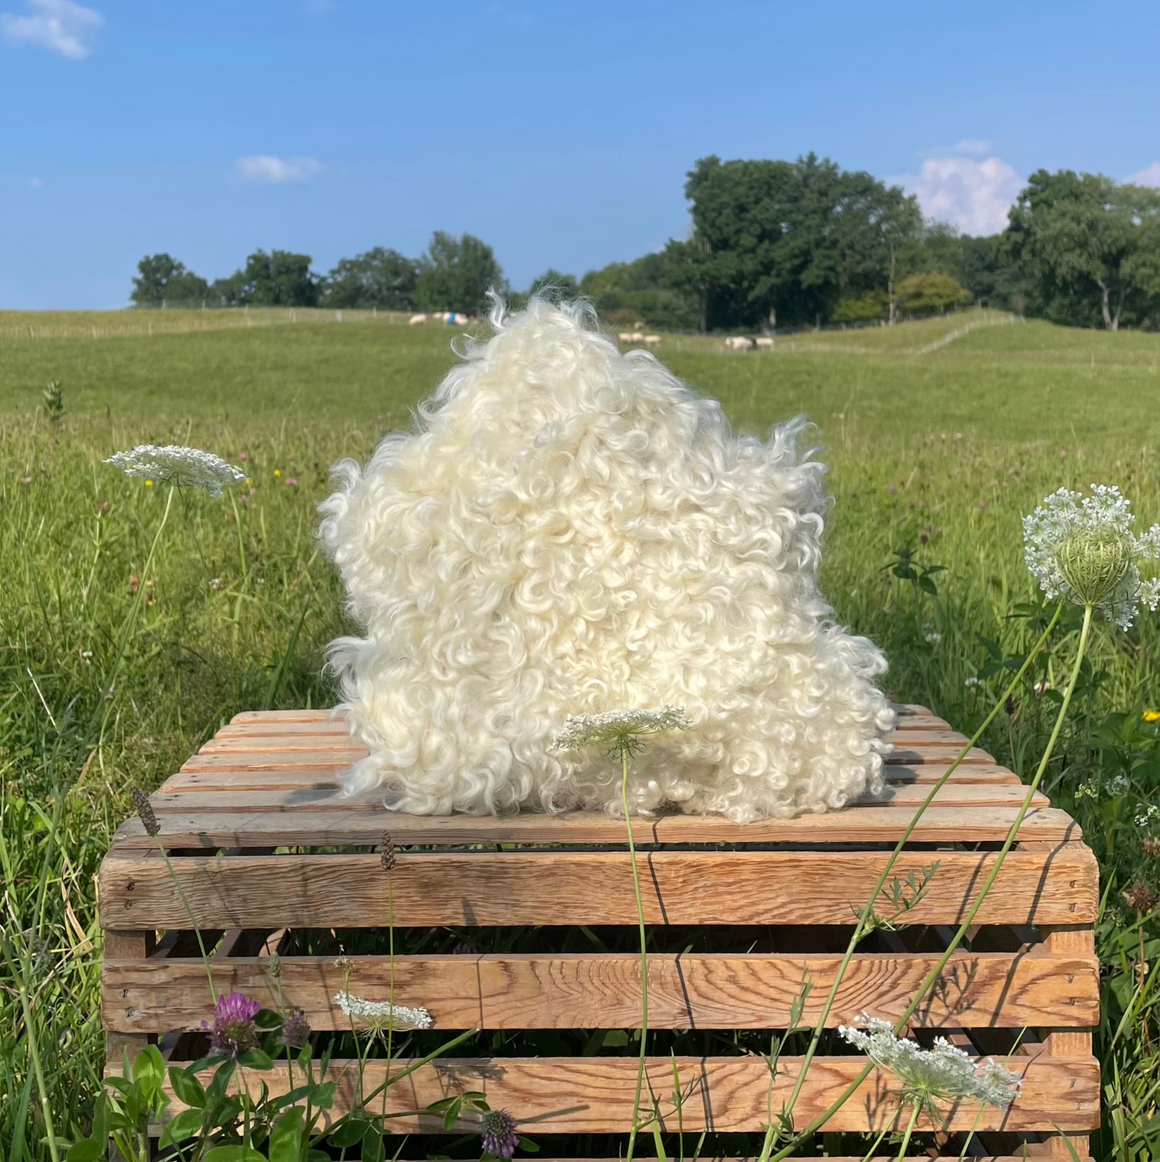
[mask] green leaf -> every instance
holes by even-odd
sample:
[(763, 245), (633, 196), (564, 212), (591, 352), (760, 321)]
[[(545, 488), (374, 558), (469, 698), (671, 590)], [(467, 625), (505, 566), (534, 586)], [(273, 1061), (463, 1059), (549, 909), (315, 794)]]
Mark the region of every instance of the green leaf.
[(205, 1162), (267, 1162), (258, 1151), (243, 1145), (228, 1145), (215, 1147), (204, 1156)]
[(370, 1127), (367, 1122), (360, 1120), (351, 1120), (343, 1123), (328, 1135), (327, 1141), (329, 1145), (345, 1148), (355, 1145), (363, 1139)]
[(270, 1162), (299, 1162), (302, 1144), (302, 1124), (304, 1112), (301, 1107), (294, 1107), (284, 1112), (277, 1120), (271, 1128), (268, 1145)]
[(245, 1051), (238, 1058), (238, 1064), (248, 1068), (259, 1070), (269, 1070), (273, 1068), (274, 1062), (270, 1055), (259, 1049), (254, 1048)]
[(518, 1136), (518, 1144), (520, 1148), (526, 1152), (533, 1153), (538, 1153), (540, 1148), (535, 1142), (528, 1138), (522, 1136)]
[(216, 1105), (224, 1095), (236, 1069), (236, 1061), (228, 1060), (217, 1068), (211, 1081), (206, 1090), (207, 1105)]
[(375, 1127), (368, 1127), (368, 1131), (363, 1140), (362, 1151), (362, 1162), (384, 1162), (385, 1152), (382, 1132)]
[(71, 1146), (65, 1157), (65, 1162), (99, 1162), (105, 1158), (107, 1147), (104, 1140), (96, 1137), (76, 1142)]
[(313, 1103), (320, 1109), (329, 1109), (333, 1105), (336, 1086), (336, 1082), (332, 1081), (328, 1081), (318, 1086), (313, 1097)]
[(206, 1098), (205, 1091), (200, 1081), (193, 1073), (182, 1067), (174, 1066), (169, 1069), (170, 1082), (177, 1099), (193, 1109), (200, 1109), (204, 1107)]
[(259, 1029), (268, 1030), (280, 1029), (283, 1019), (277, 1011), (266, 1009), (262, 1009), (254, 1016), (254, 1021)]
[(623, 1030), (609, 1030), (604, 1034), (603, 1047), (623, 1047), (628, 1045), (629, 1041), (627, 1032)]
[(161, 1136), (160, 1143), (162, 1147), (176, 1144), (191, 1138), (201, 1130), (203, 1124), (204, 1114), (202, 1110), (194, 1108), (183, 1111), (166, 1124)]
[(150, 1100), (161, 1091), (165, 1075), (165, 1062), (157, 1046), (149, 1044), (138, 1053), (133, 1063), (133, 1081), (140, 1084), (143, 1096)]

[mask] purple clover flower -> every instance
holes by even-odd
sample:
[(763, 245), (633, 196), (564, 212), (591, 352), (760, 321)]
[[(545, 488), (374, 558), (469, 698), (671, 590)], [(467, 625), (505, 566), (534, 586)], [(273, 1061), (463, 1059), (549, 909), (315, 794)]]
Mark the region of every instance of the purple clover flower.
[(284, 1017), (281, 1031), (277, 1039), (277, 1043), (291, 1048), (299, 1048), (304, 1045), (311, 1031), (309, 1023), (302, 1009), (295, 1008), (290, 1010)]
[(202, 1027), (211, 1033), (211, 1050), (236, 1058), (245, 1051), (257, 1045), (259, 1038), (259, 1031), (254, 1019), (260, 1009), (259, 1003), (241, 993), (234, 993), (218, 996), (215, 1008), (213, 1026), (203, 1020)]
[(484, 1152), (498, 1158), (511, 1159), (518, 1145), (518, 1136), (516, 1132), (516, 1121), (512, 1115), (503, 1110), (490, 1110), (483, 1114), (481, 1128), (482, 1145)]

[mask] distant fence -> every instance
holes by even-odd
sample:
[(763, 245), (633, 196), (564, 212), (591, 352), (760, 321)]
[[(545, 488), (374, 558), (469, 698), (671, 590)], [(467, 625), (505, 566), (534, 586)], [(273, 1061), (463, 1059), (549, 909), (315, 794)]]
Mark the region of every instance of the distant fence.
[[(300, 323), (355, 323), (393, 325), (407, 325), (412, 312), (382, 311), (371, 309), (263, 308), (242, 307), (215, 309), (159, 309), (89, 312), (0, 312), (0, 339), (95, 339), (192, 333)], [(447, 326), (441, 320), (431, 317), (425, 326)]]
[(926, 355), (950, 344), (970, 333), (983, 328), (1025, 322), (1021, 316), (1005, 314), (997, 317), (990, 316), (967, 323), (946, 334), (924, 344), (898, 348), (885, 345), (871, 347), (862, 345), (836, 343), (823, 341), (775, 340), (773, 351), (790, 352), (826, 352), (856, 354), (919, 356)]

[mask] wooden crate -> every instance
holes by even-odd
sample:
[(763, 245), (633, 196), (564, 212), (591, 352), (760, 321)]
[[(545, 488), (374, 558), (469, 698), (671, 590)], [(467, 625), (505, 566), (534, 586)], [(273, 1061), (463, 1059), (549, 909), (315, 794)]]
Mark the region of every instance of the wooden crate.
[[(211, 963), (219, 991), (243, 991), (274, 1007), (274, 983), (267, 969), (272, 948), (292, 949), (295, 931), (384, 929), (388, 922), (387, 876), (376, 851), (386, 829), (399, 847), (390, 878), (396, 930), (449, 926), (480, 931), (538, 924), (551, 936), (571, 926), (635, 926), (632, 875), (622, 822), (596, 814), (418, 817), (387, 814), (374, 797), (336, 798), (336, 776), (363, 753), (327, 712), (241, 713), (151, 797), (162, 840), (201, 929), (217, 944)], [(915, 808), (967, 740), (922, 706), (903, 706), (888, 768), (890, 798), (840, 812), (738, 826), (713, 816), (634, 820), (647, 918), (660, 951), (649, 955), (650, 1030), (783, 1030), (805, 974), (812, 983), (802, 1023), (816, 1021), (856, 915)], [(1092, 938), (1098, 900), (1098, 871), (1075, 823), (1039, 794), (978, 920), (910, 1024), (918, 1036), (934, 1028), (972, 1050), (999, 1056), (1024, 1075), (1023, 1093), (1008, 1111), (955, 1109), (940, 1127), (954, 1157), (963, 1133), (991, 1152), (1068, 1157), (1088, 1154), (1087, 1132), (1099, 1124), (1099, 1064), (1092, 1058), (1090, 1027), (1098, 1021), (1098, 967)], [(829, 1020), (835, 1026), (864, 1012), (898, 1018), (972, 902), (1025, 793), (1017, 776), (974, 749), (923, 816), (896, 868), (900, 879), (938, 864), (925, 890), (893, 931), (879, 932), (855, 956)], [(190, 938), (190, 919), (158, 850), (136, 817), (121, 826), (100, 871), (100, 919), (106, 940), (101, 997), (111, 1065), (154, 1039), (181, 1055), (191, 1032), (212, 1014), (203, 965)], [(395, 1003), (426, 1006), (442, 1031), (640, 1028), (640, 956), (596, 951), (396, 956)], [(388, 1090), (388, 1113), (418, 1109), (464, 1090), (482, 1090), (533, 1135), (624, 1134), (630, 1129), (636, 1062), (632, 1056), (442, 1058)], [(760, 1131), (790, 1092), (799, 1062), (783, 1057), (773, 1082), (766, 1060), (755, 1054), (720, 1054), (676, 1058), (684, 1131)], [(389, 988), (385, 935), (377, 952), (336, 965), (333, 955), (281, 956), (281, 991), (318, 1031), (350, 1029), (331, 998), (349, 980), (349, 992), (385, 1000)], [(826, 1128), (831, 1131), (869, 1131), (897, 1119), (890, 1079), (875, 1070)], [(794, 1112), (802, 1126), (831, 1100), (864, 1060), (839, 1054), (815, 1060)], [(648, 1061), (648, 1083), (667, 1130), (675, 1130), (673, 1057), (659, 1054)], [(760, 951), (690, 952), (700, 925), (737, 936)], [(355, 1064), (335, 1060), (339, 1114), (351, 1099)], [(437, 1132), (430, 1114), (392, 1119), (398, 1132)], [(369, 1063), (367, 1085), (382, 1081), (383, 1063)]]

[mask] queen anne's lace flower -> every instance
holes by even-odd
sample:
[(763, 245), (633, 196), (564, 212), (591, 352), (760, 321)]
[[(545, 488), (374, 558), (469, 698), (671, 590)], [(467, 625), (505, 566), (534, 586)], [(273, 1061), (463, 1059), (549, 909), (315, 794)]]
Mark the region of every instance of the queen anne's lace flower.
[(608, 745), (613, 752), (631, 751), (639, 736), (677, 729), (687, 729), (689, 725), (683, 709), (666, 705), (659, 710), (632, 709), (618, 710), (592, 715), (570, 715), (566, 718), (564, 730), (556, 735), (548, 749), (555, 750), (576, 750), (598, 745)]
[(1141, 580), (1138, 564), (1140, 559), (1160, 557), (1160, 524), (1138, 537), (1132, 530), (1134, 519), (1129, 502), (1114, 486), (1092, 485), (1090, 497), (1061, 487), (1024, 519), (1025, 558), (1029, 569), (1049, 598), (1061, 598), (1102, 610), (1110, 621), (1127, 630), (1132, 624), (1138, 604), (1154, 610), (1160, 600), (1160, 579)]
[(939, 1100), (955, 1101), (972, 1098), (1003, 1109), (1018, 1096), (1022, 1077), (988, 1058), (979, 1062), (941, 1037), (936, 1039), (932, 1049), (924, 1050), (915, 1041), (895, 1037), (893, 1025), (888, 1021), (862, 1014), (856, 1021), (865, 1029), (840, 1026), (838, 1032), (846, 1041), (865, 1052), (875, 1064), (892, 1072), (903, 1083), (902, 1102), (919, 1104), (929, 1112), (935, 1109)]
[(341, 990), (334, 997), (335, 1002), (346, 1016), (361, 1023), (372, 1031), (385, 1031), (389, 1029), (397, 1032), (416, 1029), (431, 1029), (434, 1025), (434, 1019), (425, 1008), (393, 1005), (389, 1002), (376, 1002), (354, 996)]
[(118, 452), (105, 461), (132, 477), (144, 478), (149, 482), (161, 482), (205, 490), (215, 497), (221, 495), (223, 487), (244, 482), (245, 474), (239, 469), (217, 456), (199, 449), (175, 445), (139, 445), (127, 452)]

